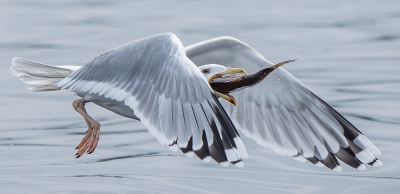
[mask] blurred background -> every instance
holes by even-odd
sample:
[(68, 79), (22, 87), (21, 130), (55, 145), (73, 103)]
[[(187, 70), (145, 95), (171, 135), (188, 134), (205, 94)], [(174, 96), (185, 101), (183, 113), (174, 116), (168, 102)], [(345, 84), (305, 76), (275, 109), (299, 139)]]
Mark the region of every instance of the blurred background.
[[(224, 1), (130, 1), (126, 0), (106, 1), (99, 0), (83, 1), (75, 0), (53, 1), (49, 0), (27, 1), (0, 1), (0, 193), (211, 193), (398, 193), (400, 189), (400, 158), (398, 149), (400, 145), (400, 96), (400, 4), (398, 0), (376, 1), (267, 1), (263, 0), (251, 1), (228, 0)], [(174, 153), (165, 146), (161, 146), (140, 123), (119, 116), (93, 105), (87, 105), (88, 112), (102, 124), (100, 143), (95, 153), (74, 160), (75, 148), (87, 130), (83, 118), (73, 110), (71, 104), (77, 97), (67, 92), (33, 93), (27, 90), (22, 82), (13, 76), (10, 69), (11, 59), (16, 56), (52, 65), (82, 65), (102, 53), (119, 45), (144, 37), (163, 32), (174, 32), (185, 46), (208, 39), (226, 35), (236, 37), (254, 48), (270, 61), (275, 62), (298, 58), (297, 62), (289, 64), (285, 68), (340, 112), (364, 133), (383, 153), (379, 158), (385, 165), (379, 168), (369, 167), (364, 171), (358, 171), (343, 165), (343, 172), (339, 173), (281, 156), (259, 146), (250, 139), (243, 138), (250, 156), (245, 162), (244, 168), (222, 167), (213, 162), (206, 164), (195, 158), (188, 158), (179, 153)]]

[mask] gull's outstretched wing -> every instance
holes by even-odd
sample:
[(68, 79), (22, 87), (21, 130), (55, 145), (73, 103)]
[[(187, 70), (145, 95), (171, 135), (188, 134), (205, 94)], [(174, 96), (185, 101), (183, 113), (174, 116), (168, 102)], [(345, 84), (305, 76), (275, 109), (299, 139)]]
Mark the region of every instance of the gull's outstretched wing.
[[(365, 169), (364, 164), (379, 166), (383, 164), (374, 156), (382, 153), (357, 129), (341, 115), (325, 102), (310, 91), (298, 80), (282, 68), (278, 68), (267, 76), (262, 82), (255, 86), (233, 93), (238, 103), (237, 108), (221, 99), (221, 102), (237, 127), (247, 136), (253, 139), (259, 144), (272, 150), (282, 155), (288, 155), (303, 162), (305, 158), (316, 165), (323, 164), (333, 170), (342, 170), (337, 158), (355, 168)], [(185, 48), (188, 57), (198, 66), (213, 63), (227, 66), (244, 68), (247, 72), (252, 73), (273, 65), (256, 51), (242, 42), (231, 37), (221, 37), (192, 45)]]
[(80, 94), (85, 93), (93, 94), (123, 102), (133, 110), (135, 114), (154, 136), (163, 144), (169, 145), (171, 149), (175, 150), (179, 149), (188, 156), (195, 154), (203, 160), (209, 161), (210, 157), (222, 165), (227, 165), (231, 163), (237, 166), (243, 166), (242, 159), (247, 157), (247, 153), (234, 125), (212, 91), (206, 80), (197, 67), (187, 58), (183, 47), (179, 39), (174, 34), (168, 33), (149, 37), (132, 42), (109, 51), (96, 58), (58, 83), (57, 86)]

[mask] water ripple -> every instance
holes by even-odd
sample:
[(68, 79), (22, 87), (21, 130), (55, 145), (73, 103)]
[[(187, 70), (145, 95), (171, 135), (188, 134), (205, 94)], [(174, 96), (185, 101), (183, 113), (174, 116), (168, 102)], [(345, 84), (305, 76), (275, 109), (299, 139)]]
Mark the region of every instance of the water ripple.
[(121, 156), (110, 158), (102, 159), (96, 161), (98, 162), (106, 162), (116, 160), (118, 160), (132, 158), (150, 157), (155, 156), (157, 154), (159, 154), (159, 152), (152, 152), (144, 154), (129, 155), (125, 156)]

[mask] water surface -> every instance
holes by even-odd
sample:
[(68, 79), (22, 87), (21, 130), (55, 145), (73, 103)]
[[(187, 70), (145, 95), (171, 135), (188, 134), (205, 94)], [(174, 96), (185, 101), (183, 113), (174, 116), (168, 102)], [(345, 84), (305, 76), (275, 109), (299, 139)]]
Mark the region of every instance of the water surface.
[[(400, 145), (400, 96), (400, 14), (398, 1), (334, 1), (330, 2), (310, 1), (210, 1), (67, 1), (40, 0), (32, 2), (20, 1), (0, 1), (0, 193), (237, 193), (397, 193), (400, 189), (400, 158), (398, 149)], [(259, 146), (250, 139), (244, 138), (250, 158), (245, 161), (245, 168), (222, 167), (214, 163), (206, 164), (195, 158), (187, 158), (181, 154), (172, 152), (166, 147), (159, 144), (140, 123), (121, 117), (94, 105), (87, 105), (89, 113), (102, 124), (100, 143), (95, 153), (74, 160), (74, 148), (81, 139), (86, 129), (85, 121), (72, 109), (71, 104), (77, 97), (67, 92), (37, 93), (29, 92), (19, 80), (12, 76), (9, 68), (12, 57), (18, 56), (40, 62), (56, 65), (81, 65), (107, 50), (133, 40), (162, 32), (174, 32), (185, 45), (224, 35), (234, 36), (252, 46), (270, 61), (277, 62), (295, 58), (300, 58), (285, 68), (307, 85), (310, 89), (342, 113), (377, 145), (384, 154), (378, 157), (385, 165), (380, 168), (367, 167), (367, 171), (358, 171), (344, 166), (342, 173), (332, 172), (325, 168), (318, 168), (308, 163), (300, 163), (288, 157), (283, 157)]]

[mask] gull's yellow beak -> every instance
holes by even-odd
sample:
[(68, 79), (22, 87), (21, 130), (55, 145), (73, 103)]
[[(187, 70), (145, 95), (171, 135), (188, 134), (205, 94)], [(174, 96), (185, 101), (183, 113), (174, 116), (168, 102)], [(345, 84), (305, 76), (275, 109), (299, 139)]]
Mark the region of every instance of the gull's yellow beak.
[(237, 106), (237, 102), (235, 98), (231, 95), (229, 94), (225, 94), (218, 92), (214, 90), (215, 95), (216, 95), (226, 100), (232, 104), (236, 106)]
[(241, 73), (246, 75), (248, 74), (244, 69), (240, 68), (235, 68), (227, 67), (227, 71), (216, 74), (211, 76), (207, 81), (209, 82), (216, 77), (220, 77), (224, 75), (231, 74)]

